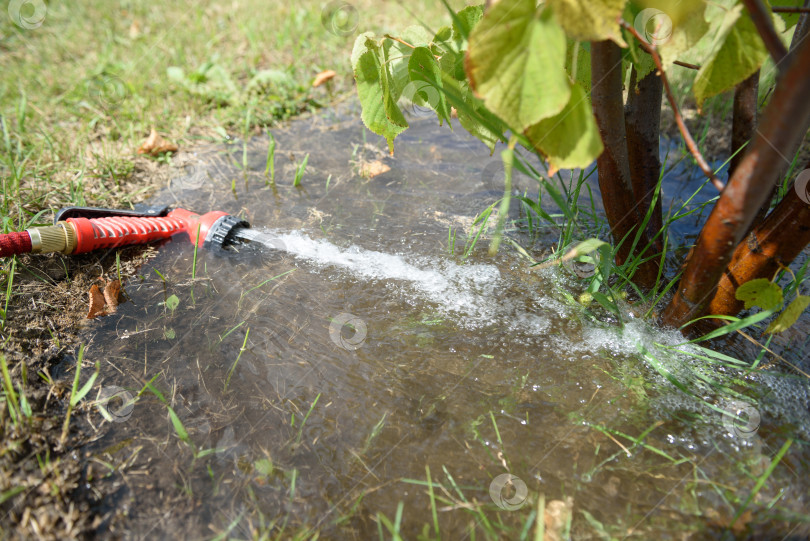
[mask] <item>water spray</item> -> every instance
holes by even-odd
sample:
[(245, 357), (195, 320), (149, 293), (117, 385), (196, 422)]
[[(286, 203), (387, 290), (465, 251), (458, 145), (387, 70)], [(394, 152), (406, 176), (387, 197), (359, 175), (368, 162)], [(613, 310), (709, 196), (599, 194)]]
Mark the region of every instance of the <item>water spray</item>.
[(250, 226), (246, 221), (221, 211), (214, 211), (201, 215), (179, 208), (171, 210), (167, 207), (151, 207), (143, 211), (107, 209), (88, 207), (68, 207), (59, 211), (54, 218), (54, 225), (30, 228), (24, 231), (0, 235), (0, 257), (29, 253), (47, 253), (58, 252), (71, 255), (84, 253), (92, 251), (146, 243), (169, 238), (181, 234), (187, 235), (190, 241), (202, 248), (217, 251), (244, 236), (239, 233)]

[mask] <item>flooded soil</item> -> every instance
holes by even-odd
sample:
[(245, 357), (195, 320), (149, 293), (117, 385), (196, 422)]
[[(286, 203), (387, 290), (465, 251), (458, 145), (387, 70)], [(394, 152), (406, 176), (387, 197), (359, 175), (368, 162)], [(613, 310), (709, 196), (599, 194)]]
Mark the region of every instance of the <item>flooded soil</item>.
[[(536, 269), (506, 241), (496, 257), (487, 257), (488, 229), (466, 259), (463, 255), (478, 231), (474, 218), (504, 192), (500, 161), (456, 126), (455, 132), (418, 117), (396, 143), (395, 157), (358, 122), (359, 115), (331, 111), (275, 132), (274, 184), (267, 171), (268, 138), (201, 149), (152, 202), (202, 211), (223, 210), (247, 219), (260, 234), (257, 240), (225, 254), (196, 251), (184, 238), (167, 242), (123, 287), (127, 299), (115, 314), (95, 320), (84, 331), (86, 375), (100, 362), (97, 399), (113, 397), (106, 420), (97, 409), (87, 413), (100, 437), (74, 452), (84, 469), (81, 491), (98, 515), (99, 534), (128, 538), (253, 538), (258, 536), (344, 539), (381, 537), (474, 539), (531, 537), (539, 515), (551, 534), (578, 538), (801, 537), (809, 535), (808, 446), (810, 439), (810, 394), (805, 377), (786, 371), (745, 373), (728, 367), (702, 368), (707, 363), (684, 354), (679, 334), (662, 332), (627, 314), (623, 328), (609, 317), (588, 319), (577, 301), (583, 282), (565, 268)], [(526, 233), (525, 212), (513, 205), (506, 233), (540, 261), (558, 240), (559, 229), (548, 222)], [(685, 159), (672, 167), (665, 180), (665, 206), (681, 204), (701, 182)], [(806, 324), (771, 347), (808, 371)], [(674, 226), (673, 270), (701, 218), (699, 211)], [(751, 364), (759, 350), (733, 342), (723, 350)], [(662, 373), (687, 382), (704, 403), (679, 391)], [(367, 179), (359, 172), (377, 160), (391, 170)], [(536, 182), (519, 176), (513, 186), (537, 198)], [(719, 396), (700, 377), (726, 381), (729, 393)], [(689, 203), (694, 209), (714, 196), (708, 192)], [(309, 154), (299, 188), (292, 181)], [(595, 175), (586, 182), (599, 199)], [(72, 379), (69, 357), (61, 374)]]

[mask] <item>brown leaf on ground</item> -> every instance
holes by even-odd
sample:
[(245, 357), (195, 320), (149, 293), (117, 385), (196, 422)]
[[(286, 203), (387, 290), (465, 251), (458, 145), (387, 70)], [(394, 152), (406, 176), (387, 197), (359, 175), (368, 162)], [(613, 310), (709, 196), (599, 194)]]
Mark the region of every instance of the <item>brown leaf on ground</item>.
[(119, 280), (116, 279), (110, 282), (105, 286), (103, 294), (108, 308), (109, 313), (115, 312), (119, 303), (119, 298), (121, 290), (121, 286)]
[(319, 73), (315, 78), (312, 84), (312, 87), (318, 87), (334, 78), (338, 74), (333, 70), (326, 70)]
[(92, 319), (100, 315), (105, 315), (106, 313), (104, 308), (105, 300), (98, 286), (94, 284), (89, 291), (89, 310), (87, 315), (87, 319)]
[(175, 152), (179, 149), (177, 145), (168, 141), (158, 134), (156, 130), (152, 129), (149, 136), (137, 150), (138, 154), (147, 154), (154, 157), (158, 156), (167, 152)]
[(371, 162), (366, 162), (362, 164), (360, 170), (361, 176), (368, 178), (372, 178), (380, 174), (390, 171), (391, 167), (378, 160)]

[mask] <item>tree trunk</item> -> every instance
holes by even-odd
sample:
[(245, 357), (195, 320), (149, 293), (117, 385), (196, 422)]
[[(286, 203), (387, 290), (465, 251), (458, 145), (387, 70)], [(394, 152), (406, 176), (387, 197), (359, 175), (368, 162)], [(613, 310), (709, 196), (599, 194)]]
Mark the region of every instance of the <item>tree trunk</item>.
[(810, 104), (806, 101), (810, 91), (810, 78), (806, 75), (810, 70), (810, 40), (806, 40), (797, 47), (791, 62), (786, 68), (770, 102), (764, 112), (756, 135), (709, 217), (687, 259), (677, 292), (662, 314), (662, 321), (665, 325), (679, 327), (704, 313), (734, 252), (776, 183), (782, 176), (790, 164), (789, 160), (796, 152), (810, 126)]
[[(616, 265), (622, 265), (634, 255), (631, 250), (641, 219), (639, 209), (634, 194), (630, 171), (624, 117), (622, 90), (621, 49), (611, 41), (592, 42), (591, 49), (592, 101), (594, 114), (605, 150), (597, 159), (598, 178), (604, 206), (614, 242), (621, 245), (616, 255)], [(658, 262), (655, 258), (640, 265), (633, 277), (634, 283), (648, 290), (654, 286), (658, 273)], [(650, 243), (643, 231), (635, 252), (642, 250)]]
[[(661, 172), (659, 141), (660, 119), (663, 85), (661, 78), (655, 69), (637, 82), (637, 72), (633, 65), (625, 113), (625, 125), (631, 178), (635, 200), (641, 203), (639, 213), (643, 220), (651, 206)], [(660, 196), (656, 202), (646, 229), (649, 238), (653, 240), (662, 228), (662, 210)], [(654, 242), (655, 249), (660, 252), (663, 248), (663, 239), (659, 236)]]
[(794, 186), (763, 223), (756, 227), (736, 249), (729, 265), (721, 279), (716, 293), (709, 306), (708, 313), (715, 315), (735, 315), (743, 309), (743, 302), (736, 300), (736, 289), (742, 284), (756, 278), (772, 279), (781, 266), (788, 266), (795, 258), (810, 242), (810, 204), (800, 198)]

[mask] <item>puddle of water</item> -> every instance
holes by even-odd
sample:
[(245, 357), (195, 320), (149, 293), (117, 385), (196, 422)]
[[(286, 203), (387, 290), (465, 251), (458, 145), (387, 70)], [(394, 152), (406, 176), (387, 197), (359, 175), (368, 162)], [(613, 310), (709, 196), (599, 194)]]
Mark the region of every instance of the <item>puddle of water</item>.
[[(275, 133), (277, 187), (269, 186), (265, 175), (266, 141), (251, 141), (242, 168), (242, 146), (203, 148), (157, 200), (201, 212), (217, 209), (245, 216), (255, 226), (257, 238), (276, 249), (255, 249), (255, 243), (225, 257), (199, 252), (197, 262), (187, 241), (169, 241), (125, 288), (130, 301), (89, 329), (86, 359), (103, 361), (101, 386), (118, 386), (135, 395), (151, 379), (178, 420), (171, 423), (165, 403), (148, 391), (85, 451), (93, 484), (110, 533), (125, 531), (135, 536), (252, 537), (252, 532), (275, 521), (274, 536), (319, 530), (328, 538), (376, 537), (378, 512), (393, 520), (402, 504), (402, 532), (409, 539), (432, 527), (430, 499), (424, 480), (429, 466), (441, 531), (449, 538), (520, 533), (540, 493), (549, 500), (573, 499), (573, 535), (593, 535), (598, 522), (616, 535), (630, 530), (663, 539), (729, 522), (789, 433), (798, 438), (757, 499), (756, 528), (779, 532), (785, 525), (759, 510), (769, 500), (784, 522), (807, 510), (808, 391), (800, 380), (767, 380), (774, 391), (760, 401), (761, 427), (745, 435), (724, 424), (724, 416), (677, 392), (639, 353), (639, 344), (655, 352), (671, 373), (693, 377), (687, 356), (664, 358), (656, 343), (674, 346), (681, 338), (632, 320), (621, 334), (615, 324), (586, 321), (564, 294), (581, 289), (573, 277), (557, 269), (534, 271), (508, 247), (489, 259), (483, 242), (466, 261), (459, 256), (475, 215), (498, 198), (498, 163), (479, 142), (421, 119), (397, 141), (397, 156), (389, 158), (381, 141), (368, 135), (353, 115), (328, 112)], [(490, 495), (491, 484), (507, 471), (526, 483), (528, 497), (519, 510), (500, 509)], [(355, 176), (362, 159), (388, 162), (392, 171), (369, 180)], [(557, 240), (557, 230), (546, 226), (535, 239), (535, 257)], [(291, 187), (294, 170), (310, 154), (301, 189)], [(517, 179), (516, 185), (537, 194), (529, 178)], [(646, 432), (643, 447), (629, 439)], [(673, 175), (664, 191), (683, 180)], [(453, 256), (451, 229), (457, 232)]]

